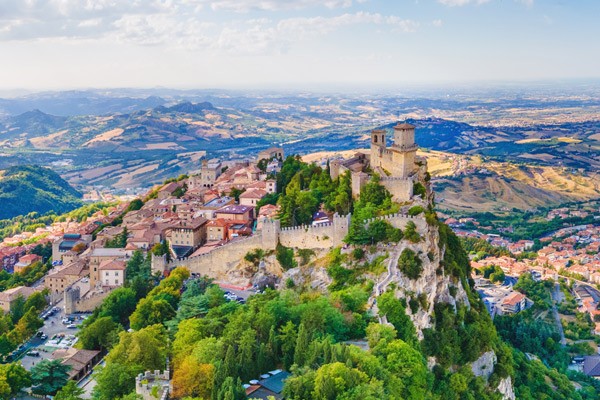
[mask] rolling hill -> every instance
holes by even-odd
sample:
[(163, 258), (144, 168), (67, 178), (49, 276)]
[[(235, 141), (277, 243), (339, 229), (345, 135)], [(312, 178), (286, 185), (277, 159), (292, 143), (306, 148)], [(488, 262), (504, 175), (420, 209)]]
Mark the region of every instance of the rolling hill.
[(35, 212), (43, 214), (49, 211), (60, 213), (66, 212), (81, 206), (81, 194), (71, 186), (56, 173), (50, 169), (37, 166), (16, 166), (0, 172), (0, 219), (7, 219), (19, 215)]

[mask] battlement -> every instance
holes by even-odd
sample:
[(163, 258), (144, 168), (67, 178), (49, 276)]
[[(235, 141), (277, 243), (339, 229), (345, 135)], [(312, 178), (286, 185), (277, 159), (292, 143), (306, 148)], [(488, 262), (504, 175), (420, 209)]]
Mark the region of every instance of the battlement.
[(154, 372), (148, 371), (139, 374), (136, 378), (136, 394), (140, 395), (145, 400), (157, 400), (155, 399), (165, 400), (169, 399), (170, 387), (170, 376), (168, 370), (163, 371), (155, 370)]

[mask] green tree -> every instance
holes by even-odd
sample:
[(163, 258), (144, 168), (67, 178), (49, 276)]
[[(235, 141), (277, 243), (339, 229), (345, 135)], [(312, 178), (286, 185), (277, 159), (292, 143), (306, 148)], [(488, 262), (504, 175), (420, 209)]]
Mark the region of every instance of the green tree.
[(84, 390), (78, 387), (77, 382), (73, 381), (74, 380), (69, 380), (63, 388), (59, 390), (54, 398), (56, 400), (83, 400), (83, 395), (85, 392)]
[(106, 316), (111, 318), (122, 325), (126, 327), (129, 321), (129, 316), (134, 312), (136, 303), (136, 293), (130, 288), (117, 288), (110, 293), (104, 300), (100, 308), (98, 315), (100, 317)]
[(299, 327), (298, 332), (296, 344), (294, 354), (294, 363), (299, 366), (305, 365), (307, 358), (307, 353), (308, 349), (311, 339), (303, 323), (301, 323)]
[(164, 323), (168, 320), (172, 319), (176, 314), (175, 310), (167, 300), (154, 298), (155, 297), (146, 297), (139, 302), (137, 308), (130, 317), (130, 321), (132, 329), (138, 330), (151, 325)]
[(101, 350), (99, 351), (109, 350), (119, 339), (120, 326), (109, 317), (101, 317), (79, 331), (78, 335), (82, 348), (89, 350)]
[(92, 397), (96, 400), (109, 400), (118, 399), (130, 393), (135, 390), (135, 378), (139, 372), (144, 372), (137, 367), (138, 366), (107, 362), (106, 366), (99, 368), (95, 375), (96, 385), (93, 390)]
[(60, 360), (42, 360), (31, 368), (31, 375), (33, 392), (38, 394), (47, 395), (53, 395), (66, 384), (69, 378), (68, 372), (71, 367), (67, 365), (62, 364)]
[(29, 372), (19, 364), (15, 363), (9, 364), (0, 364), (0, 380), (8, 385), (10, 389), (9, 394), (11, 396), (16, 396), (21, 389), (31, 386), (31, 376)]

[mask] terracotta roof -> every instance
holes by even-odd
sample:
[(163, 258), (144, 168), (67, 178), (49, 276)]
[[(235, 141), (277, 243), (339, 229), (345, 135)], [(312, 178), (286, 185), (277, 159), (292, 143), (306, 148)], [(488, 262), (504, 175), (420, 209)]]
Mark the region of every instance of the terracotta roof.
[(504, 305), (508, 305), (513, 306), (521, 302), (526, 296), (522, 294), (517, 292), (514, 292), (510, 294), (503, 300), (502, 304)]
[(224, 227), (228, 225), (228, 222), (225, 220), (221, 218), (210, 221), (207, 225), (207, 226), (212, 227), (210, 226), (220, 227)]
[(254, 189), (245, 192), (240, 195), (240, 199), (244, 198), (261, 199), (268, 194), (267, 193), (267, 192), (261, 189)]
[(179, 183), (175, 182), (170, 182), (162, 187), (159, 191), (162, 192), (168, 192), (169, 194), (175, 191), (180, 185)]
[(108, 260), (101, 263), (98, 269), (101, 270), (124, 270), (126, 269), (126, 265), (124, 261), (112, 260), (108, 261)]

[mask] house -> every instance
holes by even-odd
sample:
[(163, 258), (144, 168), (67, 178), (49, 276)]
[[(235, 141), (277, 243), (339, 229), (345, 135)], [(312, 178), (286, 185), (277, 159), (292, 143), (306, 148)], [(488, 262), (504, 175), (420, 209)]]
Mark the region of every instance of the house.
[(0, 309), (7, 313), (11, 310), (11, 307), (15, 300), (16, 300), (20, 297), (26, 299), (34, 293), (35, 289), (28, 287), (23, 286), (19, 286), (11, 289), (8, 289), (0, 293)]
[(256, 230), (261, 230), (264, 222), (266, 220), (272, 219), (276, 219), (278, 215), (280, 210), (280, 206), (268, 204), (260, 208), (257, 219)]
[(241, 205), (229, 205), (219, 209), (215, 212), (216, 218), (221, 218), (227, 220), (243, 222), (253, 220), (254, 208), (249, 206)]
[(0, 267), (7, 271), (12, 271), (16, 263), (17, 263), (21, 256), (25, 255), (26, 252), (24, 248), (20, 246), (15, 247), (0, 248)]
[(256, 207), (257, 203), (264, 197), (268, 194), (265, 190), (259, 189), (252, 189), (254, 190), (249, 190), (243, 193), (239, 197), (239, 203), (242, 205)]
[(66, 233), (61, 237), (53, 242), (53, 248), (52, 257), (53, 261), (57, 261), (62, 260), (62, 255), (67, 252), (73, 250), (74, 247), (80, 243), (83, 243), (86, 247), (92, 240), (92, 235), (82, 235), (79, 233)]
[(67, 365), (71, 367), (68, 372), (69, 376), (69, 379), (78, 382), (92, 372), (93, 367), (101, 360), (101, 355), (100, 351), (70, 348), (68, 349), (60, 349), (53, 352), (52, 355), (52, 359), (62, 359), (62, 364)]
[(216, 211), (225, 206), (235, 204), (235, 199), (231, 197), (227, 196), (221, 197), (215, 197), (206, 202), (204, 205), (197, 207), (197, 212), (193, 215), (196, 217), (201, 216), (210, 220), (214, 219), (216, 218), (215, 213)]
[(256, 381), (250, 381), (250, 385), (246, 385), (246, 395), (250, 398), (254, 399), (267, 400), (271, 397), (277, 400), (284, 399), (282, 394), (285, 381), (290, 375), (287, 371), (275, 370), (270, 372), (267, 374), (261, 375), (262, 380)]
[(99, 267), (99, 277), (102, 283), (102, 287), (119, 287), (124, 285), (125, 279), (125, 275), (126, 265), (125, 261), (119, 260), (106, 260), (101, 263)]
[(206, 242), (207, 234), (207, 226), (208, 220), (202, 216), (191, 220), (179, 220), (168, 226), (165, 235), (173, 251), (178, 258), (182, 258), (188, 256), (196, 249)]
[(217, 219), (210, 221), (207, 225), (207, 241), (220, 241), (225, 240), (228, 236), (228, 226), (227, 222), (223, 219)]
[(21, 256), (19, 260), (14, 266), (14, 273), (20, 273), (24, 270), (23, 269), (37, 262), (43, 261), (41, 257), (35, 254), (29, 254), (22, 257)]
[(323, 225), (331, 223), (330, 219), (326, 213), (322, 211), (319, 211), (313, 214), (313, 220), (312, 225), (315, 226)]
[(218, 159), (206, 160), (202, 160), (201, 168), (199, 172), (191, 176), (187, 181), (188, 189), (195, 190), (208, 187), (212, 187), (217, 179), (221, 175), (222, 167), (221, 163)]
[(274, 159), (283, 160), (284, 158), (284, 153), (283, 148), (276, 147), (272, 147), (258, 153), (258, 157), (257, 158), (259, 161), (263, 159), (269, 160)]
[(83, 261), (78, 261), (68, 265), (64, 268), (54, 273), (47, 275), (44, 281), (44, 285), (49, 291), (52, 302), (59, 301), (62, 297), (65, 289), (71, 286), (71, 285), (89, 274), (89, 270)]
[(243, 236), (250, 236), (252, 233), (251, 221), (245, 222), (241, 222), (229, 221), (228, 226), (228, 237), (230, 240), (236, 237)]
[(583, 366), (583, 373), (588, 376), (593, 378), (600, 379), (600, 355), (593, 355), (584, 357)]
[(102, 281), (100, 278), (100, 273), (99, 268), (102, 263), (106, 261), (121, 260), (127, 260), (131, 254), (131, 251), (120, 248), (96, 248), (92, 250), (90, 257), (90, 288), (94, 288), (102, 285)]
[(157, 199), (162, 200), (166, 199), (171, 196), (178, 189), (182, 186), (182, 184), (177, 182), (170, 182), (159, 189), (157, 195)]
[(513, 292), (507, 296), (503, 299), (501, 304), (501, 308), (504, 313), (517, 313), (525, 309), (527, 305), (527, 300), (526, 296), (518, 292)]

